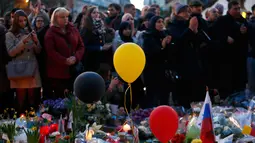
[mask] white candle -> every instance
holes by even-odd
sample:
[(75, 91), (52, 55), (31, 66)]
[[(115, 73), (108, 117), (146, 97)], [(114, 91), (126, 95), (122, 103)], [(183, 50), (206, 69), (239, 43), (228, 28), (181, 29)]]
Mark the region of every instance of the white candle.
[(130, 129), (131, 131), (131, 128), (129, 124), (125, 124), (123, 127), (123, 131), (128, 132)]
[(87, 130), (85, 135), (86, 141), (88, 141), (92, 140), (92, 137), (94, 133), (94, 131), (90, 129), (88, 132)]

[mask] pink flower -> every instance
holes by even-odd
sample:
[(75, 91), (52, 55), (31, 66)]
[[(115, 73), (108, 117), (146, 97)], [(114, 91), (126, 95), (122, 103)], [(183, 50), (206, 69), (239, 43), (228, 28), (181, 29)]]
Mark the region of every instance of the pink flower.
[(50, 114), (44, 113), (42, 116), (43, 119), (48, 119), (46, 120), (51, 121), (52, 120), (52, 116)]

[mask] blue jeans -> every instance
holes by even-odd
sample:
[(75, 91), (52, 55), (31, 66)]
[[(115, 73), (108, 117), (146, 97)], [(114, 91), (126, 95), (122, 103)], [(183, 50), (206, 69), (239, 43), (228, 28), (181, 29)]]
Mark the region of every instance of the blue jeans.
[(251, 57), (248, 57), (247, 61), (247, 65), (248, 79), (248, 85), (250, 90), (254, 93), (255, 91), (255, 59)]

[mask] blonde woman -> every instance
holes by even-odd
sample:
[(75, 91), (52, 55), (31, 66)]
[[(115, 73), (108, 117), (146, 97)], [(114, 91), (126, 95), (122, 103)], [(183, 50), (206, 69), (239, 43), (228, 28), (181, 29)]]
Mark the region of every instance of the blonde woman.
[[(134, 19), (132, 15), (128, 13), (124, 14), (121, 20), (121, 24), (123, 22), (128, 22), (131, 26), (132, 36), (134, 36), (135, 38), (136, 32), (136, 31), (134, 23)], [(116, 30), (115, 33), (115, 37), (119, 36), (119, 30)]]
[(47, 55), (46, 61), (47, 75), (50, 88), (51, 91), (55, 91), (53, 97), (45, 97), (48, 98), (59, 98), (64, 97), (64, 92), (72, 90), (73, 80), (73, 76), (70, 71), (71, 67), (78, 63), (82, 59), (84, 52), (84, 46), (82, 40), (78, 31), (72, 24), (68, 22), (69, 11), (64, 8), (60, 7), (55, 10), (52, 15), (51, 19), (51, 23), (50, 27), (45, 36), (45, 47)]
[[(32, 31), (30, 24), (29, 26), (28, 18), (24, 11), (20, 10), (19, 10), (15, 12), (12, 26), (9, 31), (6, 35), (6, 40), (5, 42), (8, 53), (11, 58), (12, 56), (12, 60), (15, 61), (31, 59), (37, 60), (35, 54), (40, 52), (41, 50), (39, 42), (36, 35), (34, 31)], [(18, 111), (19, 113), (24, 112), (25, 108), (25, 103), (26, 95), (30, 96), (28, 98), (29, 106), (35, 106), (35, 102), (34, 104), (35, 98), (35, 88), (39, 88), (41, 87), (41, 83), (40, 74), (38, 68), (36, 68), (35, 71), (34, 77), (29, 78), (15, 79), (10, 80), (12, 89), (16, 89), (16, 94), (18, 102)]]

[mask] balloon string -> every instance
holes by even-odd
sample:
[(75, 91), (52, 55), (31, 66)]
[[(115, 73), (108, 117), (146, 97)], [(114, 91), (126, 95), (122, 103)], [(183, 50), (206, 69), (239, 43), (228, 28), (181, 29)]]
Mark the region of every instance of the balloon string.
[(132, 108), (132, 90), (131, 83), (128, 84), (130, 88), (130, 112)]
[[(133, 134), (135, 138), (135, 142), (137, 142), (138, 138), (136, 134), (135, 133), (134, 122), (133, 124), (132, 118), (131, 118), (127, 109), (126, 103), (127, 97), (126, 98), (128, 90), (130, 90), (130, 111), (132, 108), (132, 88), (130, 83), (127, 85), (129, 85), (125, 92), (124, 97), (124, 107), (127, 114), (130, 119), (131, 125), (131, 129)], [(128, 121), (126, 121), (123, 125), (127, 124)]]
[(124, 108), (126, 112), (127, 115), (129, 116), (128, 110), (127, 109), (126, 102), (127, 98), (126, 100), (127, 92), (130, 88), (130, 85), (126, 90), (124, 96)]

